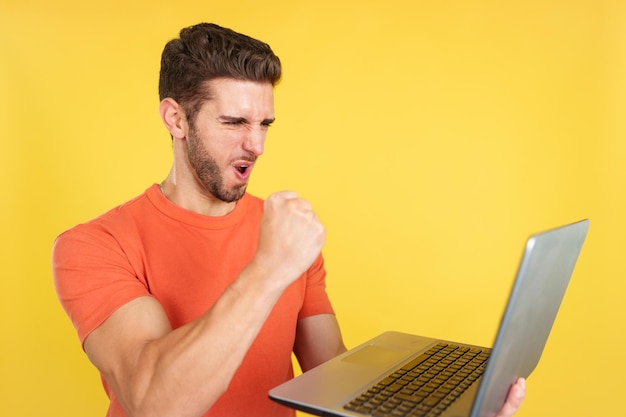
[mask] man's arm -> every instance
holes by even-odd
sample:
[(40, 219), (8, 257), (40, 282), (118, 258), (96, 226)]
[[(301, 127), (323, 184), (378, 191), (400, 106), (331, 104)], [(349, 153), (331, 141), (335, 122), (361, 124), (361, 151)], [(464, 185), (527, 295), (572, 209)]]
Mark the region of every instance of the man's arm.
[(122, 306), (86, 338), (84, 346), (86, 353), (103, 375), (129, 416), (200, 416), (208, 410), (227, 388), (232, 378), (278, 299), (285, 289), (307, 269), (318, 256), (324, 241), (325, 232), (308, 203), (298, 198), (296, 194), (286, 192), (270, 196), (265, 204), (258, 247), (255, 257), (209, 311), (194, 321), (173, 331), (162, 307), (153, 297), (140, 297)]
[(226, 389), (279, 295), (268, 291), (253, 282), (256, 277), (241, 279), (227, 290), (210, 311), (198, 319), (173, 331), (160, 304), (151, 297), (141, 297), (130, 302), (120, 308), (86, 338), (85, 352), (110, 385), (129, 416), (198, 416), (204, 414)]
[(340, 331), (338, 323), (335, 316), (331, 314), (321, 314), (304, 318), (299, 320), (297, 325), (296, 338), (294, 346), (294, 352), (303, 371), (307, 371), (324, 362), (346, 351)]

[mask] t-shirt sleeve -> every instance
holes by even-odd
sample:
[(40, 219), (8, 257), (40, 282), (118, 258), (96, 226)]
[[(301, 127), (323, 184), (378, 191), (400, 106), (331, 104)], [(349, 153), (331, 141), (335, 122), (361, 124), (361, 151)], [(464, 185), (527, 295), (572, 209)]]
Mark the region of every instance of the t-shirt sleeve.
[(320, 314), (335, 314), (326, 290), (326, 272), (322, 255), (320, 255), (306, 273), (307, 282), (304, 302), (299, 314), (299, 319)]
[(55, 288), (60, 302), (76, 328), (81, 344), (83, 344), (88, 335), (107, 319), (118, 308), (137, 297), (150, 295), (146, 286), (138, 279), (118, 241), (105, 229), (93, 224), (89, 225), (80, 225), (60, 235), (55, 242), (52, 254), (52, 265)]

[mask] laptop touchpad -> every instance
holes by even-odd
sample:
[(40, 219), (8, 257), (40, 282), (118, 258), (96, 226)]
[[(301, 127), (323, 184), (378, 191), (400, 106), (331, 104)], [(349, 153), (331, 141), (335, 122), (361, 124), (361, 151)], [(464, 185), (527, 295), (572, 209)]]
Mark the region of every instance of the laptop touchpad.
[(398, 361), (403, 358), (408, 356), (411, 352), (391, 349), (372, 345), (368, 345), (344, 358), (343, 361), (373, 367), (386, 367)]

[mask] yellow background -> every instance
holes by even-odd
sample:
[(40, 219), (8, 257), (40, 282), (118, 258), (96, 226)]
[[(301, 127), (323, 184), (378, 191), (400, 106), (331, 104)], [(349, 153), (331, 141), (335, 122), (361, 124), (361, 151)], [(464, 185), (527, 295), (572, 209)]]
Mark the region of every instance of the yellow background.
[(161, 48), (183, 26), (210, 20), (269, 42), (284, 63), (284, 79), (276, 91), (277, 122), (271, 130), (265, 153), (253, 176), (250, 191), (263, 197), (278, 189), (296, 189), (313, 203), (328, 229), (327, 260), (329, 289), (349, 347), (388, 328), (490, 345), (528, 234), (586, 217), (591, 219), (590, 233), (540, 365), (530, 379), (528, 398), (518, 416), (595, 416), (619, 414), (624, 387), (626, 232), (624, 184), (626, 179), (626, 4), (622, 1), (397, 1), (135, 1), (70, 1), (0, 0), (0, 178), (1, 182), (0, 377), (0, 416), (103, 416), (107, 404), (97, 375), (83, 354), (74, 331), (55, 298), (49, 263), (52, 241), (58, 233), (127, 200), (164, 178), (170, 166), (170, 139), (158, 116), (157, 83)]

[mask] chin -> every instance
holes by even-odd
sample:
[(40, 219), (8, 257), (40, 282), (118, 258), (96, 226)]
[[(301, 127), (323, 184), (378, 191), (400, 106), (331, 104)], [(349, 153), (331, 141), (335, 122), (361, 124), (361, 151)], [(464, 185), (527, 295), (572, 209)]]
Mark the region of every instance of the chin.
[(241, 199), (245, 195), (247, 188), (247, 184), (239, 187), (235, 187), (228, 191), (224, 191), (217, 193), (217, 197), (221, 200), (227, 203), (235, 202)]

